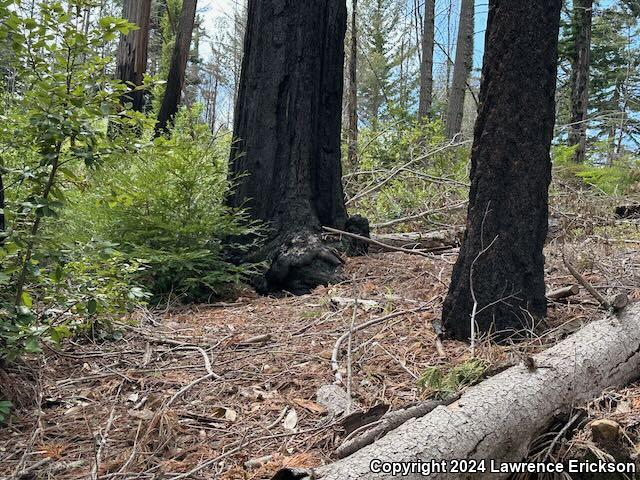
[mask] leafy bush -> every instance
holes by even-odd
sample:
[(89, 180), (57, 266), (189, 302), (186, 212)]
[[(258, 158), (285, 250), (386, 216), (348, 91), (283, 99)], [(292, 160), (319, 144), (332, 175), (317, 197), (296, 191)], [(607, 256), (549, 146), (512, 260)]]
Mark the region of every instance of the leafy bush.
[(127, 157), (111, 156), (96, 169), (87, 172), (85, 191), (75, 194), (61, 220), (65, 238), (87, 241), (93, 236), (112, 243), (130, 259), (142, 259), (146, 267), (135, 277), (157, 295), (172, 293), (189, 300), (210, 298), (255, 272), (256, 265), (235, 265), (226, 253), (231, 247), (229, 239), (257, 232), (256, 226), (247, 223), (244, 213), (224, 206), (224, 197), (228, 191), (227, 170), (227, 144), (215, 139), (206, 125), (198, 123), (199, 111), (183, 110), (177, 118), (171, 136), (151, 140), (149, 131), (137, 150)]
[(622, 195), (628, 193), (630, 189), (640, 182), (640, 163), (637, 157), (629, 156), (619, 158), (614, 165), (583, 163), (578, 164), (573, 161), (575, 146), (558, 145), (553, 147), (552, 154), (554, 165), (558, 167), (557, 171), (562, 177), (570, 179), (578, 179), (582, 185), (595, 189), (610, 195)]
[[(93, 166), (115, 151), (124, 151), (127, 146), (107, 136), (107, 124), (137, 125), (139, 117), (116, 113), (121, 110), (119, 98), (127, 87), (111, 79), (107, 72), (108, 59), (102, 53), (108, 42), (134, 27), (123, 19), (104, 18), (87, 30), (80, 28), (85, 0), (72, 0), (68, 7), (60, 2), (39, 2), (33, 17), (16, 2), (0, 2), (0, 44), (10, 47), (6, 67), (14, 72), (17, 80), (11, 93), (2, 94), (3, 108), (0, 118), (0, 142), (3, 146), (0, 166), (4, 185), (5, 204), (1, 206), (6, 224), (0, 243), (0, 283), (3, 287), (0, 293), (0, 359), (11, 359), (23, 351), (33, 352), (39, 349), (39, 338), (59, 339), (85, 320), (93, 325), (102, 303), (112, 302), (112, 292), (98, 295), (101, 287), (87, 284), (88, 275), (64, 275), (75, 263), (61, 263), (50, 233), (55, 230), (69, 194), (78, 188), (76, 172)], [(104, 271), (97, 281), (114, 282), (123, 274), (119, 266)], [(57, 309), (63, 313), (52, 318), (46, 313)], [(74, 316), (74, 322), (69, 321), (69, 315)]]

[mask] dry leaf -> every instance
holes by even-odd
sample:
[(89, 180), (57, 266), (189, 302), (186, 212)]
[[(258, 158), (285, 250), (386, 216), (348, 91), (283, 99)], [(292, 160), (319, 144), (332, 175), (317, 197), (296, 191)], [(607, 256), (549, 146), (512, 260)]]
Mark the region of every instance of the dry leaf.
[(292, 401), (299, 406), (313, 413), (319, 414), (323, 414), (327, 412), (327, 408), (323, 406), (318, 403), (313, 401), (300, 398), (296, 398), (292, 400)]
[(214, 407), (212, 412), (212, 416), (219, 419), (222, 419), (229, 422), (235, 422), (237, 419), (237, 412), (232, 409), (224, 407)]

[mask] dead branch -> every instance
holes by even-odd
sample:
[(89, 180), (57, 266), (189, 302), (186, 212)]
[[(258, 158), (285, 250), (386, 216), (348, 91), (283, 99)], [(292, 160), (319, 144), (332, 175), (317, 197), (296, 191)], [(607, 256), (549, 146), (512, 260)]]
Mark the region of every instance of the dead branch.
[(335, 454), (337, 458), (344, 458), (366, 446), (371, 444), (392, 430), (398, 427), (410, 419), (421, 417), (429, 413), (438, 406), (444, 405), (448, 405), (459, 399), (460, 394), (456, 394), (444, 400), (429, 400), (400, 410), (388, 412), (378, 421), (362, 427), (358, 431), (365, 431), (354, 438), (347, 437), (340, 447), (337, 448)]
[(553, 300), (557, 300), (564, 299), (569, 297), (574, 296), (580, 293), (580, 287), (577, 285), (571, 285), (569, 286), (563, 287), (552, 291), (547, 294), (547, 298)]
[(420, 250), (416, 250), (408, 249), (401, 247), (397, 247), (382, 243), (376, 240), (340, 230), (329, 227), (323, 226), (323, 229), (329, 232), (336, 234), (342, 235), (359, 240), (365, 242), (376, 245), (390, 251), (396, 251), (415, 255), (419, 255), (427, 258), (431, 258), (431, 255)]

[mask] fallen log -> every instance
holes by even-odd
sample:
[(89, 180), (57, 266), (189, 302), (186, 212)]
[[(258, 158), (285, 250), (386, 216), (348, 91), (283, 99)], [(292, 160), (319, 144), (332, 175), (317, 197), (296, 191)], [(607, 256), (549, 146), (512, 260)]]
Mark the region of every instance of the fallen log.
[[(412, 250), (435, 251), (444, 249), (453, 248), (459, 245), (461, 240), (464, 229), (460, 228), (441, 230), (423, 233), (418, 232), (406, 233), (378, 234), (371, 234), (371, 239), (386, 245)], [(374, 244), (370, 249), (371, 252), (380, 251), (384, 249)]]
[[(282, 470), (273, 478), (279, 480), (366, 480), (395, 478), (393, 474), (373, 471), (371, 467), (380, 467), (396, 462), (409, 462), (420, 469), (419, 462), (444, 461), (450, 466), (453, 459), (472, 459), (486, 462), (487, 471), (471, 475), (431, 472), (429, 479), (485, 479), (506, 478), (509, 473), (490, 471), (491, 463), (498, 468), (505, 462), (517, 462), (526, 457), (530, 445), (537, 436), (546, 429), (555, 416), (569, 413), (572, 408), (595, 398), (606, 388), (624, 386), (640, 376), (640, 304), (634, 304), (619, 313), (591, 323), (570, 337), (534, 357), (536, 368), (532, 370), (523, 364), (516, 365), (466, 391), (459, 400), (447, 406), (439, 406), (425, 416), (411, 419), (375, 442), (336, 462), (313, 470)], [(402, 478), (417, 480), (424, 478), (419, 469), (407, 472)]]

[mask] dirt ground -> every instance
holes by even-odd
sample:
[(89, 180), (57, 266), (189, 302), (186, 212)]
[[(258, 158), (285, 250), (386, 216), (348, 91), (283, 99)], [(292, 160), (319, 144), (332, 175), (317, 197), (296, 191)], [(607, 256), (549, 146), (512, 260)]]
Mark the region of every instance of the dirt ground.
[[(0, 477), (67, 479), (219, 478), (226, 480), (267, 479), (281, 466), (314, 466), (330, 460), (342, 436), (342, 427), (316, 400), (317, 389), (336, 380), (330, 361), (336, 340), (355, 325), (395, 312), (394, 317), (353, 334), (350, 342), (343, 342), (339, 364), (344, 386), (363, 410), (381, 403), (396, 408), (433, 395), (433, 390), (418, 387), (420, 376), (429, 367), (449, 368), (472, 358), (468, 345), (447, 340), (439, 353), (432, 322), (439, 317), (456, 249), (426, 257), (397, 253), (376, 254), (347, 260), (343, 283), (299, 297), (266, 298), (247, 291), (235, 303), (178, 307), (140, 312), (121, 323), (122, 338), (101, 343), (72, 341), (58, 351), (51, 348), (17, 365), (1, 377), (2, 390), (17, 407), (8, 425), (0, 429)], [(568, 249), (575, 265), (601, 293), (626, 292), (632, 299), (640, 299), (640, 242), (630, 240), (609, 241), (600, 231), (574, 242)], [(566, 303), (551, 303), (547, 323), (538, 327), (539, 337), (517, 345), (497, 346), (487, 339), (479, 343), (476, 355), (490, 364), (490, 370), (521, 361), (522, 352), (532, 353), (551, 345), (603, 313), (585, 291)], [(640, 386), (617, 391), (590, 407), (589, 418), (615, 418), (626, 430), (631, 442), (639, 442)], [(549, 290), (576, 283), (562, 263), (559, 244), (552, 242), (547, 249), (547, 277)], [(558, 456), (590, 444), (586, 428), (556, 446)], [(354, 298), (360, 302), (353, 312)]]

